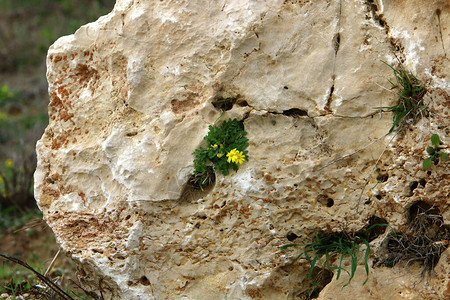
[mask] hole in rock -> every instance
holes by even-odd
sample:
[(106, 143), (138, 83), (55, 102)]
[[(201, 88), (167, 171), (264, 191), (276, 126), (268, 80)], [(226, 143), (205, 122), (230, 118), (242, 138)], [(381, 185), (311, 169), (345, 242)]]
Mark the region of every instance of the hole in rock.
[(340, 43), (340, 33), (337, 33), (335, 37), (334, 43), (335, 53), (336, 55), (339, 49)]
[(249, 106), (248, 102), (244, 100), (238, 100), (237, 105), (241, 106), (239, 107), (244, 107)]
[(328, 197), (326, 206), (328, 207), (332, 207), (334, 204), (334, 200), (330, 198), (329, 199)]
[(287, 116), (294, 117), (308, 116), (307, 111), (296, 108), (291, 108), (293, 109), (284, 110), (282, 114)]
[(236, 103), (237, 97), (231, 97), (227, 98), (220, 98), (212, 102), (212, 105), (217, 109), (224, 111), (231, 110), (234, 104)]
[(190, 177), (185, 185), (180, 198), (186, 200), (190, 202), (197, 200), (205, 196), (213, 189), (215, 184), (216, 178), (214, 171), (212, 167), (208, 167), (206, 171)]
[(381, 235), (385, 233), (388, 223), (386, 219), (376, 216), (371, 216), (369, 219), (368, 223), (361, 231), (361, 233), (365, 236), (366, 240), (370, 242), (374, 240), (380, 236)]
[(422, 178), (422, 179), (419, 180), (419, 184), (423, 187), (425, 187), (426, 183), (426, 180)]
[(412, 192), (417, 188), (419, 183), (417, 182), (419, 181), (414, 181), (412, 182), (411, 182), (409, 186), (410, 192), (410, 193), (414, 193)]
[(431, 175), (431, 171), (427, 171), (427, 175)]
[(142, 284), (142, 285), (146, 286), (150, 285), (150, 282), (146, 276), (142, 276), (139, 280), (138, 283)]
[(411, 205), (408, 211), (408, 220), (409, 222), (413, 222), (419, 215), (421, 215), (425, 214), (438, 216), (442, 219), (439, 208), (435, 206), (433, 206), (425, 202), (425, 201), (420, 200), (418, 201), (417, 201)]
[(297, 238), (299, 237), (294, 233), (292, 232), (288, 232), (286, 236), (286, 237), (289, 241), (293, 241)]
[(282, 87), (287, 90), (289, 88), (286, 86)]
[(379, 200), (383, 199), (382, 198), (382, 196), (378, 194), (379, 195), (374, 196)]
[(129, 137), (135, 136), (139, 133), (137, 132), (129, 132), (131, 133), (127, 133), (126, 136)]
[(127, 215), (125, 219), (126, 220), (128, 220), (132, 217), (129, 215)]
[(316, 198), (317, 202), (318, 202), (324, 206), (328, 207), (332, 207), (334, 204), (334, 200), (326, 195), (320, 195)]
[(406, 212), (408, 219), (407, 228), (402, 232), (392, 230), (382, 244), (381, 250), (384, 251), (382, 258), (379, 263), (389, 267), (392, 267), (401, 262), (404, 262), (404, 267), (408, 267), (412, 263), (420, 263), (423, 267), (420, 275), (423, 279), (426, 273), (431, 274), (442, 253), (447, 249), (450, 236), (450, 226), (444, 224), (439, 208), (420, 200), (412, 204)]
[(322, 289), (329, 283), (330, 283), (333, 277), (333, 272), (325, 268), (314, 267), (312, 272), (311, 285), (307, 290), (300, 293), (296, 294), (294, 299), (303, 299), (308, 300), (317, 299)]
[(388, 174), (384, 173), (382, 173), (379, 171), (378, 170), (377, 181), (380, 182), (385, 182), (387, 181), (389, 177)]

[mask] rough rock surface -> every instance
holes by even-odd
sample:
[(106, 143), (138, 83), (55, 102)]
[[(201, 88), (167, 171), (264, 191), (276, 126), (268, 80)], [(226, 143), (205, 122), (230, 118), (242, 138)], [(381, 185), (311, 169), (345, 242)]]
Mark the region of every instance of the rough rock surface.
[[(447, 163), (440, 163), (428, 173), (421, 168), (431, 134), (438, 133), (446, 145), (450, 144), (448, 79), (450, 39), (450, 3), (445, 0), (372, 1), (354, 0), (266, 0), (221, 0), (157, 1), (119, 0), (111, 13), (55, 42), (48, 52), (49, 109), (50, 123), (37, 147), (38, 167), (35, 176), (35, 193), (38, 204), (63, 249), (78, 262), (80, 279), (84, 287), (112, 299), (308, 299), (312, 287), (307, 277), (308, 265), (304, 260), (294, 261), (298, 249), (282, 253), (279, 247), (290, 242), (287, 233), (297, 234), (296, 243), (309, 242), (318, 231), (354, 231), (363, 228), (372, 216), (383, 218), (396, 230), (405, 224), (407, 208), (419, 200), (438, 207), (447, 226), (450, 187)], [(433, 276), (420, 281), (420, 266), (388, 268), (374, 264), (383, 239), (384, 234), (372, 242), (369, 281), (363, 286), (365, 275), (362, 261), (349, 287), (341, 288), (346, 279), (334, 279), (320, 292), (319, 299), (376, 299), (443, 299), (450, 296), (448, 249), (442, 256)], [(211, 102), (225, 97), (238, 97), (236, 104), (222, 115), (220, 121), (233, 116), (243, 121), (249, 138), (249, 161), (226, 177), (218, 174), (214, 187), (202, 192), (192, 190), (186, 185), (193, 170), (192, 153), (202, 142), (208, 128), (222, 113)], [(381, 60), (393, 65), (403, 62), (403, 67), (421, 80), (427, 90), (424, 100), (429, 112), (401, 133), (384, 136), (392, 125), (392, 115), (373, 108), (393, 105), (398, 101), (387, 80), (393, 80), (393, 73)], [(359, 150), (363, 150), (323, 169), (330, 161)], [(377, 171), (386, 175), (377, 185)], [(411, 181), (426, 182), (411, 189)]]

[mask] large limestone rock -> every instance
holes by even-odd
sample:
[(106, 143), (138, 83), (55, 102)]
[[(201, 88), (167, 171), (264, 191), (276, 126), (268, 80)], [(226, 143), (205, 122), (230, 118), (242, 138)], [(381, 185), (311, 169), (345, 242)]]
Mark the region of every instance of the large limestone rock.
[[(50, 123), (37, 147), (38, 167), (35, 176), (35, 193), (37, 202), (63, 249), (78, 262), (80, 280), (85, 287), (108, 299), (307, 299), (312, 289), (305, 260), (293, 261), (298, 249), (286, 253), (280, 252), (279, 247), (290, 242), (287, 233), (298, 235), (297, 243), (309, 242), (317, 231), (353, 231), (361, 229), (373, 215), (385, 219), (392, 228), (401, 228), (406, 222), (406, 209), (419, 199), (438, 207), (447, 225), (449, 218), (448, 163), (440, 163), (428, 173), (421, 168), (430, 135), (437, 132), (445, 143), (450, 144), (448, 79), (450, 39), (450, 6), (447, 0), (372, 1), (352, 0), (331, 1), (235, 0), (155, 1), (119, 0), (110, 14), (82, 27), (73, 35), (60, 38), (48, 52), (49, 109)], [(362, 261), (350, 286), (342, 289), (345, 279), (333, 279), (321, 292), (318, 299), (387, 299), (443, 299), (449, 295), (447, 250), (436, 268), (437, 275), (420, 282), (420, 268), (400, 266), (389, 268), (372, 264), (383, 245), (381, 236), (373, 242), (369, 282), (363, 286), (365, 275)], [(211, 103), (225, 97), (237, 97), (237, 103), (219, 119), (236, 118), (244, 121), (249, 140), (249, 161), (226, 177), (218, 173), (214, 187), (201, 192), (191, 190), (187, 183), (193, 170), (192, 153), (202, 142), (209, 126), (223, 113)], [(393, 80), (393, 73), (382, 61), (396, 65), (399, 59), (428, 89), (423, 101), (430, 111), (404, 132), (383, 137), (392, 126), (392, 115), (373, 108), (396, 104), (396, 97), (387, 80)], [(359, 150), (363, 150), (323, 169), (330, 161)], [(427, 183), (411, 190), (411, 181)], [(377, 171), (386, 175), (377, 185)]]

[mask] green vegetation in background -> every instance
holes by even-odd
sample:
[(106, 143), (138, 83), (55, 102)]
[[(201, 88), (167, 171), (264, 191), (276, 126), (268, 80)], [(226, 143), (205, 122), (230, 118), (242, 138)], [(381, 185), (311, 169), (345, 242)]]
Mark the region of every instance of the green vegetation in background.
[(33, 183), (33, 175), (36, 165), (35, 144), (42, 134), (48, 122), (46, 106), (48, 102), (44, 74), (37, 78), (41, 72), (41, 68), (45, 63), (45, 56), (50, 45), (61, 36), (74, 33), (82, 25), (95, 20), (111, 11), (115, 2), (114, 0), (1, 0), (0, 5), (0, 78), (14, 78), (10, 84), (14, 84), (15, 90), (4, 82), (0, 82), (0, 210), (12, 205), (21, 209), (34, 203), (32, 187)]
[(0, 87), (0, 209), (5, 208), (11, 205), (21, 208), (33, 199), (33, 174), (36, 166), (35, 149), (35, 143), (37, 139), (42, 133), (43, 129), (48, 122), (46, 113), (36, 109), (33, 105), (29, 105), (29, 100), (22, 98), (20, 92), (12, 90), (8, 86), (4, 85)]
[(0, 3), (0, 72), (16, 72), (28, 67), (44, 63), (47, 50), (52, 43), (61, 36), (74, 33), (81, 25), (94, 21), (99, 17), (106, 14), (112, 10), (115, 0), (2, 0)]

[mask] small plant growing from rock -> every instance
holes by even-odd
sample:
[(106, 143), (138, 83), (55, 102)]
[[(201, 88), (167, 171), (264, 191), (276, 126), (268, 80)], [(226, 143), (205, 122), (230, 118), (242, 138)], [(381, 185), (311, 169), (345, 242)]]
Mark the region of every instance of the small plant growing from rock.
[(207, 148), (200, 147), (193, 152), (194, 157), (194, 175), (192, 182), (197, 186), (201, 188), (210, 184), (215, 173), (218, 169), (224, 175), (228, 175), (230, 167), (237, 172), (239, 165), (248, 160), (248, 151), (244, 149), (248, 146), (248, 139), (245, 137), (247, 133), (244, 129), (243, 124), (235, 119), (230, 119), (225, 121), (219, 126), (209, 125), (209, 132), (204, 138), (207, 142)]
[(411, 118), (416, 118), (421, 112), (425, 108), (422, 104), (422, 99), (425, 93), (424, 87), (420, 84), (418, 79), (411, 73), (408, 74), (403, 68), (396, 69), (383, 61), (383, 63), (393, 70), (397, 83), (393, 83), (392, 81), (388, 80), (392, 86), (393, 89), (399, 89), (397, 96), (399, 100), (398, 104), (390, 107), (376, 107), (376, 109), (384, 109), (393, 113), (393, 124), (388, 133), (390, 133), (401, 124), (402, 121), (408, 116)]
[(433, 134), (430, 139), (433, 147), (428, 147), (426, 150), (429, 156), (428, 158), (423, 161), (423, 169), (427, 169), (431, 168), (432, 164), (438, 164), (440, 158), (442, 161), (446, 161), (448, 158), (448, 154), (441, 151), (441, 142), (438, 134)]
[[(369, 273), (368, 261), (371, 249), (369, 243), (374, 232), (372, 232), (377, 226), (387, 226), (387, 224), (373, 224), (363, 231), (352, 234), (347, 232), (331, 233), (316, 233), (315, 238), (311, 243), (305, 244), (289, 244), (281, 246), (280, 250), (284, 251), (290, 247), (294, 247), (303, 246), (303, 251), (294, 259), (298, 261), (303, 255), (311, 267), (308, 274), (309, 281), (313, 279), (313, 271), (317, 263), (321, 261), (325, 256), (324, 267), (331, 271), (337, 271), (336, 280), (338, 280), (342, 271), (346, 272), (349, 276), (349, 281), (342, 286), (345, 287), (349, 285), (354, 276), (357, 267), (358, 259), (357, 257), (360, 249), (360, 244), (366, 245), (364, 256), (364, 265), (366, 273), (366, 279), (363, 283), (363, 285), (367, 282)], [(350, 256), (351, 262), (350, 272), (342, 266), (342, 262), (345, 256)], [(332, 266), (331, 264), (338, 255), (339, 257), (339, 261), (338, 266)]]
[(441, 255), (448, 247), (450, 238), (450, 226), (444, 224), (444, 220), (439, 208), (422, 201), (418, 201), (410, 207), (406, 230), (402, 232), (391, 230), (383, 243), (386, 252), (378, 263), (392, 268), (400, 262), (405, 262), (407, 266), (413, 263), (418, 262), (424, 266), (420, 275), (423, 277), (427, 271), (431, 274)]

